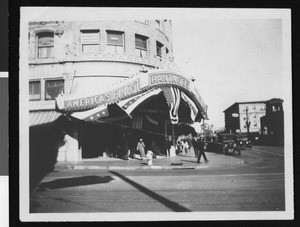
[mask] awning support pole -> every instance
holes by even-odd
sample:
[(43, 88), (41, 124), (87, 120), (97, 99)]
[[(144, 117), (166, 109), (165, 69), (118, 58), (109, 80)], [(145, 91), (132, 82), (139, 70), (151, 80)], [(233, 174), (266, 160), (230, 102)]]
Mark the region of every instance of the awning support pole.
[[(164, 124), (165, 138), (164, 138), (166, 145), (167, 143), (166, 139), (167, 141), (168, 139), (167, 124), (167, 120), (165, 119), (164, 119)], [(169, 154), (168, 149), (166, 149), (166, 155), (168, 158)]]
[(172, 144), (175, 148), (176, 147), (175, 144), (176, 146), (175, 139), (175, 135), (174, 124), (172, 124)]

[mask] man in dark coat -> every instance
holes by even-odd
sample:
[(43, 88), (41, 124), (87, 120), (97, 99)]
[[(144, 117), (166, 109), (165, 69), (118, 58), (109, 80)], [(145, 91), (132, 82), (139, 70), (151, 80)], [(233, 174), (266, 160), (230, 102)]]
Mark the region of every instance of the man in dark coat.
[(203, 156), (204, 159), (207, 164), (208, 160), (205, 153), (206, 145), (205, 140), (204, 142), (204, 137), (201, 137), (200, 140), (197, 141), (199, 153), (197, 161), (197, 163), (200, 163), (201, 156)]

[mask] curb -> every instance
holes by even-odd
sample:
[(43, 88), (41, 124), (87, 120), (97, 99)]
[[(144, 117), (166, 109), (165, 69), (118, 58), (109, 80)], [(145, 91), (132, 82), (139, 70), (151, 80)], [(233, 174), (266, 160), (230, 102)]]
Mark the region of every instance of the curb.
[(56, 165), (55, 170), (63, 170), (67, 169), (80, 170), (163, 170), (170, 169), (168, 170), (191, 169), (197, 169), (206, 168), (209, 166), (198, 166), (194, 167), (176, 166), (148, 166), (134, 167), (130, 167), (112, 166), (87, 166), (68, 165), (64, 166), (57, 166)]

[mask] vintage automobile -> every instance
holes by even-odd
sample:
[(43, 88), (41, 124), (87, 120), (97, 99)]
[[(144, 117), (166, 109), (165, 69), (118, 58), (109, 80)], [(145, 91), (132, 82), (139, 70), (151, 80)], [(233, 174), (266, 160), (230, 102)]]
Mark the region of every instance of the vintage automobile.
[(231, 153), (233, 153), (238, 152), (236, 153), (240, 155), (241, 153), (241, 147), (235, 142), (234, 138), (234, 134), (228, 133), (221, 133), (223, 134), (219, 134), (218, 137), (213, 137), (209, 142), (208, 140), (207, 149), (209, 151), (211, 151), (225, 154), (226, 156), (229, 152)]
[(234, 142), (241, 147), (242, 151), (244, 148), (245, 150), (247, 146), (250, 150), (252, 147), (252, 142), (248, 137), (247, 135), (243, 134), (235, 134), (234, 137)]

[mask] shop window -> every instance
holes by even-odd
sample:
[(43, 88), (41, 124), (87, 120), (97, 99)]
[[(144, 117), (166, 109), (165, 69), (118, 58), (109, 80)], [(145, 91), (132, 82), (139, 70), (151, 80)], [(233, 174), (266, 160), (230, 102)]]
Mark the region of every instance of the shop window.
[(113, 31), (107, 31), (107, 51), (114, 54), (118, 53), (120, 54), (124, 53), (124, 34), (123, 32)]
[(155, 20), (155, 28), (159, 30), (161, 30), (161, 24), (159, 20)]
[(135, 37), (135, 47), (137, 56), (142, 57), (147, 57), (148, 53), (147, 47), (148, 37), (143, 36), (139, 35), (136, 34)]
[(41, 85), (40, 81), (30, 81), (29, 84), (29, 100), (32, 101), (37, 101), (41, 100)]
[(156, 44), (156, 49), (157, 55), (161, 61), (162, 57), (162, 50), (163, 44), (157, 41)]
[(51, 58), (53, 57), (54, 43), (54, 33), (52, 32), (39, 32), (41, 33), (37, 33), (37, 38), (38, 42), (37, 47), (37, 57), (40, 59), (44, 59)]
[(50, 80), (45, 82), (45, 99), (48, 100), (53, 100), (59, 95), (64, 93), (64, 80)]
[(98, 53), (99, 51), (99, 43), (100, 45), (99, 38), (99, 30), (82, 30), (81, 33), (81, 42), (82, 52), (85, 53)]

